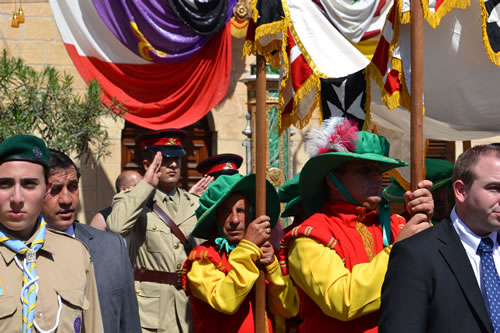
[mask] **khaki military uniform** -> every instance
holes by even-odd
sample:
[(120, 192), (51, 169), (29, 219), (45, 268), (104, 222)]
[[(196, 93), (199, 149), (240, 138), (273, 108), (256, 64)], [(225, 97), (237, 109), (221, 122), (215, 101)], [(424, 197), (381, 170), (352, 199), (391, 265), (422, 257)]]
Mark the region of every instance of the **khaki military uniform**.
[[(58, 303), (57, 294), (61, 297), (62, 309), (58, 326), (56, 332), (83, 332), (102, 333), (103, 329), (93, 267), (89, 254), (85, 246), (79, 241), (67, 235), (47, 229), (43, 247), (37, 253), (36, 270), (39, 288), (36, 306), (35, 321), (42, 330), (48, 330), (55, 326), (58, 309)], [(0, 243), (0, 254), (3, 260), (0, 261), (0, 332), (17, 333), (22, 331), (22, 306), (20, 298), (23, 278), (23, 273), (14, 260), (15, 253)], [(35, 235), (25, 243), (27, 244), (34, 240)], [(18, 257), (22, 263), (22, 258)]]
[[(165, 193), (144, 181), (140, 181), (136, 186), (131, 189), (117, 193), (113, 199), (112, 212), (107, 219), (108, 226), (111, 231), (123, 234), (127, 237), (129, 251), (134, 268), (166, 272), (175, 272), (181, 269), (187, 257), (184, 247), (180, 240), (174, 235), (170, 229), (153, 211), (150, 204), (152, 198), (175, 223), (194, 247), (197, 242), (189, 236), (197, 222), (195, 211), (198, 206), (198, 198), (184, 190), (177, 188), (176, 194), (170, 197)], [(188, 299), (183, 290), (178, 290), (172, 285), (160, 283), (141, 281), (134, 281), (137, 293), (141, 324), (144, 332), (187, 332), (192, 331), (192, 324), (190, 306)]]

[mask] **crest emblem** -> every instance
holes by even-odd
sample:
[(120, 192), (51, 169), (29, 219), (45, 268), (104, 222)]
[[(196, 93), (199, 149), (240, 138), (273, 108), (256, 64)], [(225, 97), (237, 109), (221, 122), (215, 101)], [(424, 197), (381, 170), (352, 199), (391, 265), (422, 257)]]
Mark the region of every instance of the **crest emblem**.
[(33, 153), (37, 158), (41, 158), (42, 157), (42, 153), (39, 148), (35, 146), (34, 148), (33, 146)]
[(225, 167), (224, 165), (223, 169), (226, 170), (234, 169), (231, 163), (227, 162), (226, 162)]
[(167, 145), (177, 145), (177, 143), (175, 139), (176, 138), (169, 138), (166, 144)]

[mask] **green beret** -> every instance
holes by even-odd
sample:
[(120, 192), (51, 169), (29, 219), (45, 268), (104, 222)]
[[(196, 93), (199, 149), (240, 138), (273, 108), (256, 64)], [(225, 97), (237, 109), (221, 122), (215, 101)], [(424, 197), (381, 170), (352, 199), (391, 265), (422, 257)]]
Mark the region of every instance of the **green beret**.
[(0, 163), (11, 161), (26, 161), (39, 164), (48, 168), (48, 164), (50, 153), (44, 141), (37, 137), (31, 135), (19, 134), (9, 137), (0, 144)]

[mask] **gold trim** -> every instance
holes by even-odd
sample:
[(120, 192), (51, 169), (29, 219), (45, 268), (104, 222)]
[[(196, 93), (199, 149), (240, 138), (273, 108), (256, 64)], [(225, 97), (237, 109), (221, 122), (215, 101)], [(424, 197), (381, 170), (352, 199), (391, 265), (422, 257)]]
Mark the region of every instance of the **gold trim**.
[(496, 52), (496, 53), (492, 50), (486, 30), (487, 22), (489, 16), (484, 4), (484, 0), (480, 0), (481, 12), (481, 18), (483, 46), (485, 47), (487, 53), (489, 58), (495, 65), (500, 66), (500, 52)]
[[(371, 262), (375, 256), (375, 251), (373, 238), (371, 234), (366, 227), (360, 220), (356, 220), (356, 229), (360, 235), (361, 236), (368, 259)], [(364, 216), (362, 217), (362, 220), (364, 220)], [(358, 215), (358, 219), (360, 218), (359, 216)]]

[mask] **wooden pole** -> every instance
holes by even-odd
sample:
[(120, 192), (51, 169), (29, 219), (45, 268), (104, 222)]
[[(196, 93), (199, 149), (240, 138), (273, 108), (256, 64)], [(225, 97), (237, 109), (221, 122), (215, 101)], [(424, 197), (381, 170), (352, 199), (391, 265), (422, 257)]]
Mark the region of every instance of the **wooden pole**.
[(424, 165), (423, 150), (423, 60), (423, 14), (421, 0), (411, 0), (411, 165), (411, 191), (416, 190), (418, 182), (423, 179), (423, 169)]
[[(257, 54), (256, 92), (256, 182), (256, 216), (266, 215), (266, 172), (267, 156), (266, 143), (267, 139), (266, 130), (267, 125), (266, 106), (267, 89), (266, 86), (266, 62), (263, 56)], [(255, 333), (262, 333), (266, 332), (265, 310), (266, 303), (265, 282), (265, 277), (262, 269), (256, 284), (255, 326)]]

